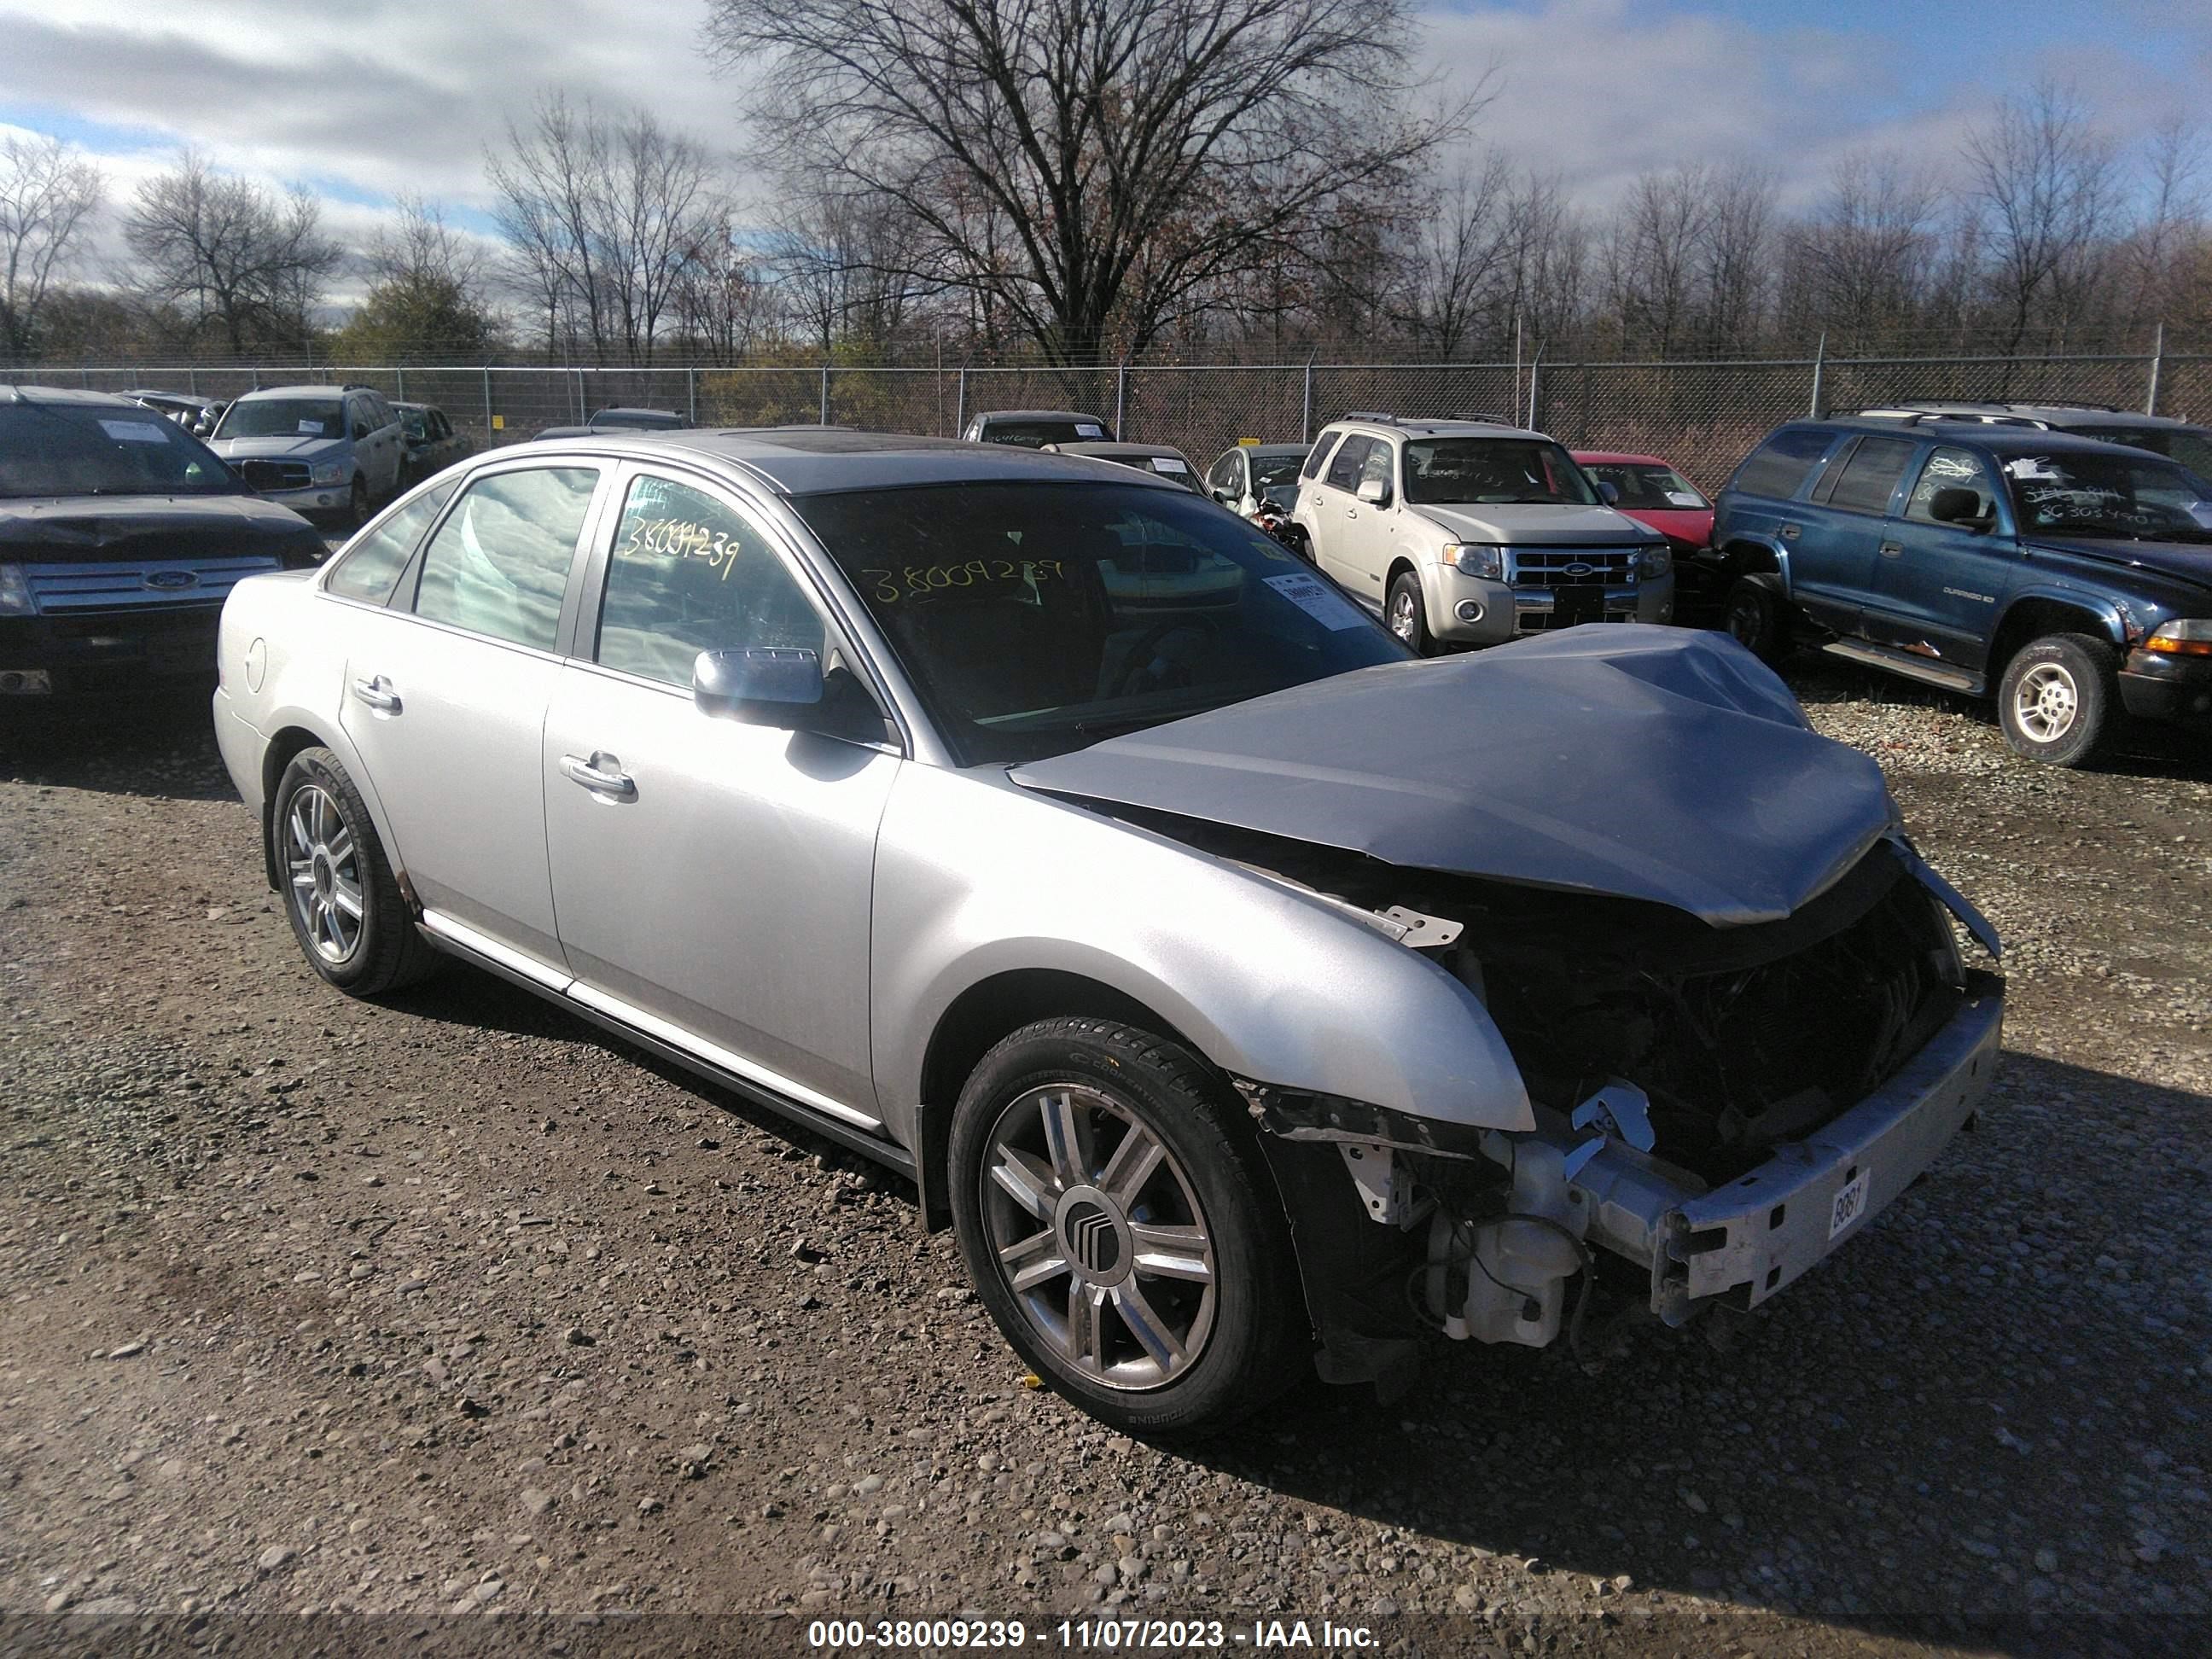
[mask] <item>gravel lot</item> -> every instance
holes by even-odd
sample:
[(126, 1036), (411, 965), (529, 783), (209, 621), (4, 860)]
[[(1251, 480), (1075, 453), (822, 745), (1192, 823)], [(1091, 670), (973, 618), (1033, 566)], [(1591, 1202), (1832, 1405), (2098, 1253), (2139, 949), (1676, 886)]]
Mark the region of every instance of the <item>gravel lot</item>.
[[(1820, 726), (1883, 763), (1924, 851), (1995, 920), (2010, 947), (2009, 1055), (1983, 1126), (1834, 1261), (1754, 1315), (1679, 1334), (1631, 1324), (1600, 1332), (1591, 1358), (1443, 1346), (1409, 1397), (1311, 1389), (1233, 1437), (1193, 1450), (1132, 1443), (1033, 1390), (964, 1287), (951, 1237), (920, 1232), (909, 1188), (838, 1158), (491, 978), (458, 969), (381, 1006), (329, 992), (300, 961), (195, 702), (120, 738), (95, 726), (0, 734), (0, 1612), (216, 1613), (322, 1611), (792, 1613), (770, 1635), (796, 1646), (807, 1616), (1106, 1612), (1369, 1622), (1424, 1651), (1879, 1652), (2189, 1649), (2212, 1613), (2212, 743), (2165, 738), (2089, 775), (2029, 767), (1966, 704), (1815, 665), (1796, 676)], [(1974, 1626), (1864, 1621), (1965, 1613)]]

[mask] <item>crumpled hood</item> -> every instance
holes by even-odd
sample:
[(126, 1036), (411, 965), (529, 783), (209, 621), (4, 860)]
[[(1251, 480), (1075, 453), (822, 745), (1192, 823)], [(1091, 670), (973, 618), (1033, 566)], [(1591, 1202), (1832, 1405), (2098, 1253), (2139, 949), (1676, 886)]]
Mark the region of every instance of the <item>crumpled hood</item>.
[(272, 555), (309, 562), (322, 556), (323, 540), (307, 521), (289, 508), (242, 492), (235, 495), (68, 497), (0, 501), (0, 562), (95, 562)]
[(1647, 543), (1652, 533), (1610, 507), (1548, 504), (1449, 505), (1409, 504), (1410, 511), (1435, 523), (1458, 539), (1476, 543), (1577, 545)]
[(1899, 821), (1878, 766), (1866, 755), (1812, 732), (1784, 683), (1742, 648), (1719, 634), (1626, 624), (1586, 627), (1466, 656), (1365, 669), (1209, 712), (1014, 769), (1015, 781), (1042, 791), (1149, 809), (1363, 853), (1392, 865), (1659, 902), (1723, 927), (1776, 920), (1793, 913), (1840, 877)]
[(302, 435), (221, 439), (210, 445), (222, 458), (230, 460), (288, 459), (312, 460), (338, 447), (342, 440)]
[(2043, 534), (2032, 538), (2033, 547), (2049, 549), (2106, 562), (2148, 569), (2212, 589), (2212, 544), (2182, 542), (2136, 541), (2114, 538), (2068, 538)]

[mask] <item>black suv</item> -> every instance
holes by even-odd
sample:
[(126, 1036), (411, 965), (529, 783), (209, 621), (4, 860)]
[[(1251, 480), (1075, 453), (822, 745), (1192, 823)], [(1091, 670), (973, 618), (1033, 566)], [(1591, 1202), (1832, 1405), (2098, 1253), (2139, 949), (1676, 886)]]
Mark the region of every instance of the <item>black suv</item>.
[(1727, 586), (1727, 629), (1743, 644), (1769, 658), (1801, 638), (1840, 655), (1970, 696), (1996, 695), (2001, 726), (2018, 753), (2061, 765), (2081, 764), (2125, 713), (2162, 720), (2212, 716), (2212, 483), (2156, 453), (2026, 424), (1902, 413), (1790, 423), (1777, 430), (1741, 465), (1717, 501), (1712, 550)]

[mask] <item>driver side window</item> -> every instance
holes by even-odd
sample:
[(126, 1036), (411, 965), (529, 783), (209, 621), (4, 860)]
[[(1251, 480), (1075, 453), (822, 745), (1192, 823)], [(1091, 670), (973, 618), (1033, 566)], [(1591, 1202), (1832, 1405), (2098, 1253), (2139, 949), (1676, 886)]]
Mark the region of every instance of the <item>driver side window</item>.
[(594, 659), (605, 666), (677, 686), (690, 687), (696, 658), (702, 652), (769, 646), (823, 651), (825, 630), (818, 612), (767, 539), (734, 508), (696, 488), (647, 475), (632, 483), (609, 560)]
[(1363, 475), (1363, 469), (1370, 455), (1377, 447), (1372, 439), (1353, 434), (1345, 439), (1328, 467), (1326, 481), (1330, 487), (1348, 493), (1354, 493)]
[(1971, 453), (1957, 448), (1939, 447), (1931, 453), (1909, 497), (1905, 517), (1916, 521), (1936, 522), (1932, 504), (1937, 491), (1950, 488), (1973, 489), (1979, 497), (1974, 517), (1990, 520), (1995, 514), (1994, 483), (1984, 463)]

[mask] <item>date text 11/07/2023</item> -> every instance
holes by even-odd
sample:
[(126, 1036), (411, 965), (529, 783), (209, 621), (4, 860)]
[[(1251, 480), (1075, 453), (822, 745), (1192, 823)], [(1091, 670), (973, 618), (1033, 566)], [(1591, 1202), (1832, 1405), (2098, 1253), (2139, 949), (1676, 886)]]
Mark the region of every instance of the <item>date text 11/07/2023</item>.
[(815, 1620), (806, 1628), (807, 1646), (820, 1650), (927, 1650), (1016, 1649), (1030, 1645), (1049, 1645), (1063, 1650), (1094, 1650), (1138, 1653), (1239, 1650), (1256, 1653), (1352, 1653), (1377, 1648), (1380, 1638), (1369, 1627), (1295, 1619), (1232, 1623), (1217, 1619), (1076, 1619), (1029, 1624), (1015, 1620), (958, 1619), (914, 1620)]

